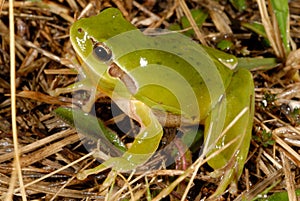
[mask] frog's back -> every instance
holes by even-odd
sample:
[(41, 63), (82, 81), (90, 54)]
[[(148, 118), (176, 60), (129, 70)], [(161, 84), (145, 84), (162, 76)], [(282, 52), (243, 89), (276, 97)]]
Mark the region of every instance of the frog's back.
[[(157, 107), (174, 113), (185, 114), (191, 118), (204, 119), (212, 105), (216, 103), (222, 93), (223, 94), (229, 82), (226, 78), (230, 77), (231, 71), (226, 69), (221, 66), (216, 66), (214, 62), (201, 46), (192, 41), (188, 38), (178, 33), (157, 36), (153, 37), (145, 36), (138, 30), (122, 33), (122, 41), (125, 37), (128, 45), (124, 46), (125, 50), (121, 51), (114, 51), (115, 60), (119, 65), (124, 67), (137, 83), (139, 89), (135, 96), (152, 107)], [(114, 43), (119, 40), (115, 39)]]

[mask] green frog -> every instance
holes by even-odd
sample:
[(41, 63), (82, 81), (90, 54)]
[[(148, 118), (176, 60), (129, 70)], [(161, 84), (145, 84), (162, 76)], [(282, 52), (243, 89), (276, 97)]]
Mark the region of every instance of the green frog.
[[(223, 192), (227, 186), (241, 175), (248, 151), (250, 143), (254, 111), (254, 86), (251, 73), (245, 69), (236, 69), (237, 59), (233, 56), (211, 48), (201, 46), (189, 38), (175, 32), (162, 32), (146, 35), (139, 30), (129, 22), (124, 19), (120, 11), (115, 8), (108, 8), (96, 16), (80, 19), (73, 24), (70, 31), (70, 38), (74, 49), (84, 63), (83, 68), (84, 79), (66, 88), (58, 88), (52, 94), (57, 95), (77, 90), (85, 90), (89, 92), (90, 98), (82, 108), (86, 112), (90, 111), (96, 98), (99, 93), (110, 97), (120, 108), (127, 115), (138, 122), (141, 127), (132, 144), (122, 156), (110, 158), (94, 169), (86, 170), (78, 174), (78, 178), (83, 179), (89, 175), (94, 174), (108, 168), (121, 172), (133, 170), (142, 165), (156, 152), (163, 134), (162, 126), (172, 122), (177, 126), (204, 125), (204, 145), (207, 156), (211, 156), (218, 151), (220, 152), (207, 161), (215, 171), (217, 177), (223, 175), (218, 191)], [(174, 117), (170, 121), (169, 116)]]

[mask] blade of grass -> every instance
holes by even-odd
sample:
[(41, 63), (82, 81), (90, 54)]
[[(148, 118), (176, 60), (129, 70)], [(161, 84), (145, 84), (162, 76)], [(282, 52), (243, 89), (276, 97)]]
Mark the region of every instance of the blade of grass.
[[(27, 201), (26, 195), (21, 168), (20, 163), (20, 157), (18, 138), (17, 128), (16, 111), (16, 87), (15, 80), (16, 82), (15, 61), (15, 41), (14, 32), (15, 34), (14, 25), (15, 25), (14, 20), (14, 4), (13, 6), (14, 1), (13, 0), (9, 0), (9, 19), (10, 41), (10, 74), (11, 96), (11, 102), (12, 130), (13, 134), (14, 154), (15, 152), (14, 160), (14, 164), (16, 168), (16, 169), (12, 170), (17, 172), (18, 179), (21, 191), (22, 199), (23, 201)], [(13, 189), (15, 184), (15, 177), (11, 177), (10, 187)], [(9, 200), (11, 197), (13, 193), (9, 191), (5, 200)]]
[(265, 29), (266, 34), (271, 45), (277, 57), (285, 60), (290, 50), (289, 41), (290, 40), (289, 33), (289, 17), (288, 0), (268, 0), (269, 10), (267, 10), (266, 1), (264, 0), (257, 0), (261, 17), (262, 19), (262, 23)]
[(207, 46), (207, 44), (205, 40), (204, 41), (204, 37), (196, 23), (188, 7), (187, 6), (185, 1), (183, 0), (179, 0), (179, 3), (191, 25), (193, 29), (194, 30), (197, 37), (201, 43), (203, 45)]
[(289, 11), (288, 0), (270, 0), (272, 7), (271, 5), (272, 13), (275, 15), (279, 30), (281, 39), (282, 42), (284, 47), (285, 55), (289, 55), (288, 54), (290, 50), (289, 39), (290, 39), (289, 32), (290, 27), (289, 22)]
[(244, 10), (245, 8), (246, 10), (246, 0), (230, 0), (231, 4), (237, 9), (240, 11)]
[(267, 36), (274, 51), (276, 56), (279, 58), (283, 58), (282, 52), (280, 50), (276, 42), (275, 37), (275, 32), (273, 27), (272, 24), (270, 17), (269, 17), (267, 9), (265, 0), (257, 0), (257, 5), (258, 3), (260, 13), (262, 20), (263, 25), (265, 29)]

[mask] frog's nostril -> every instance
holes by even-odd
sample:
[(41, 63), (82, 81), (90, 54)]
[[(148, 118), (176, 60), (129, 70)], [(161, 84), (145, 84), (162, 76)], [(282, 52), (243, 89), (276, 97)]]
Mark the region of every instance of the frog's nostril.
[(82, 33), (82, 28), (79, 28), (77, 29), (78, 33)]

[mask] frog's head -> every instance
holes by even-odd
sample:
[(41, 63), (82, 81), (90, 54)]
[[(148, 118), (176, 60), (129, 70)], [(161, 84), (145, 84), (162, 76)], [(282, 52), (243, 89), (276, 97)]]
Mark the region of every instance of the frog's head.
[(110, 38), (122, 33), (132, 30), (137, 29), (133, 25), (124, 19), (121, 12), (115, 8), (108, 8), (96, 16), (91, 17), (87, 18), (83, 18), (75, 22), (72, 26), (70, 30), (70, 36), (72, 44), (74, 48), (81, 58), (86, 61), (89, 56), (93, 53), (94, 49), (97, 48), (97, 44), (104, 42)]
[[(83, 67), (84, 72), (92, 81), (97, 82), (101, 79), (107, 81), (103, 81), (108, 85), (105, 88), (103, 83), (102, 85), (102, 89), (108, 91), (112, 89), (116, 80), (109, 75), (110, 66), (116, 66), (113, 61), (119, 49), (121, 49), (120, 44), (126, 49), (126, 44), (122, 44), (128, 39), (124, 38), (122, 34), (133, 31), (133, 30), (138, 31), (132, 24), (124, 19), (121, 12), (115, 8), (108, 8), (96, 16), (91, 17), (87, 18), (83, 18), (75, 22), (72, 26), (70, 30), (70, 37), (72, 45), (76, 52), (81, 58), (85, 64)], [(117, 38), (117, 40), (111, 45), (112, 38)]]

